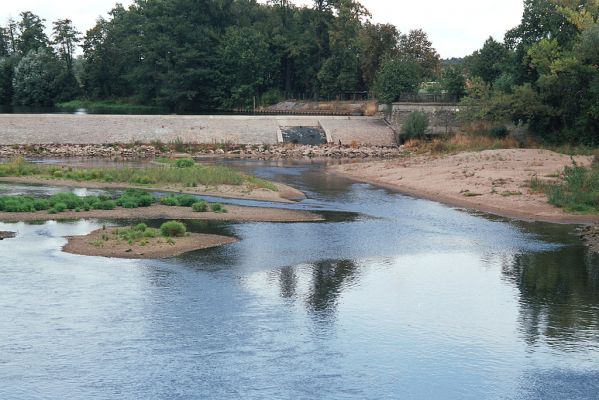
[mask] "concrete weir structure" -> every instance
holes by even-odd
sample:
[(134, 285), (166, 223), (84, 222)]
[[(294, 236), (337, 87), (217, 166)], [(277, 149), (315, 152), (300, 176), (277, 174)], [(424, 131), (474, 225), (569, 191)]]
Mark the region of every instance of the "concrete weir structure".
[(159, 140), (165, 143), (179, 140), (192, 143), (274, 144), (283, 142), (283, 133), (286, 128), (301, 127), (319, 127), (324, 133), (328, 142), (333, 143), (375, 145), (391, 145), (393, 141), (393, 131), (381, 117), (292, 116), (194, 116), (172, 115), (96, 115), (48, 114), (0, 114), (0, 145), (25, 144), (88, 144), (150, 142)]

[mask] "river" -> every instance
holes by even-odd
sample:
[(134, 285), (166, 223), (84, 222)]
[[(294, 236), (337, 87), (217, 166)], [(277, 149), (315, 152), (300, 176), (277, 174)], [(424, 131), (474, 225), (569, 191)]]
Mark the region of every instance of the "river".
[[(328, 222), (291, 224), (253, 223), (192, 223), (193, 231), (223, 233), (241, 238), (240, 242), (217, 249), (199, 251), (167, 260), (121, 260), (71, 255), (60, 252), (66, 235), (85, 234), (110, 221), (50, 222), (39, 224), (0, 224), (0, 230), (17, 230), (18, 238), (0, 241), (0, 399), (193, 399), (596, 399), (599, 392), (599, 257), (588, 252), (573, 233), (573, 226), (519, 222), (444, 206), (326, 174), (322, 163), (228, 162), (258, 175), (293, 185), (307, 193), (308, 199), (294, 207), (325, 212)], [(23, 193), (34, 189), (22, 186), (3, 186), (2, 193)]]

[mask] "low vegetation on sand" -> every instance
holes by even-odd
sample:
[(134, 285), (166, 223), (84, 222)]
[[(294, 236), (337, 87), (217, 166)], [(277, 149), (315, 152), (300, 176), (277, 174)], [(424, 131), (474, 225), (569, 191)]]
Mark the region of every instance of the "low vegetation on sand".
[(59, 166), (43, 166), (27, 162), (21, 158), (17, 158), (7, 163), (0, 164), (0, 177), (36, 177), (46, 179), (63, 179), (77, 181), (88, 181), (112, 183), (123, 183), (137, 185), (164, 185), (173, 184), (187, 187), (229, 185), (238, 186), (245, 185), (251, 188), (261, 188), (274, 191), (278, 190), (274, 184), (223, 166), (210, 166), (197, 164), (191, 160), (182, 162), (168, 163), (160, 166), (141, 168), (79, 168)]
[(148, 207), (159, 202), (163, 205), (185, 207), (190, 207), (196, 212), (207, 212), (209, 207), (213, 212), (222, 213), (228, 211), (219, 203), (210, 204), (191, 195), (180, 195), (163, 197), (159, 199), (151, 194), (139, 189), (130, 189), (115, 197), (110, 197), (105, 195), (81, 197), (69, 192), (55, 194), (45, 198), (38, 198), (23, 195), (5, 196), (0, 196), (0, 212), (30, 212), (47, 211), (52, 214), (68, 211), (112, 210), (118, 207), (134, 209), (132, 208)]
[(183, 237), (187, 235), (187, 228), (185, 224), (177, 221), (169, 221), (162, 224), (160, 229), (150, 228), (146, 224), (141, 223), (131, 227), (121, 228), (116, 228), (108, 230), (104, 227), (103, 232), (99, 239), (95, 240), (89, 243), (96, 247), (103, 247), (108, 242), (114, 241), (117, 244), (124, 242), (130, 245), (138, 245), (143, 247), (149, 244), (152, 239), (156, 239), (157, 244), (162, 238), (168, 244), (175, 244), (174, 238)]
[(551, 181), (545, 181), (537, 177), (531, 180), (529, 185), (531, 190), (546, 193), (550, 203), (567, 211), (588, 214), (592, 214), (599, 213), (599, 164), (596, 160), (590, 168), (583, 167), (573, 162), (572, 166), (566, 167), (557, 180)]

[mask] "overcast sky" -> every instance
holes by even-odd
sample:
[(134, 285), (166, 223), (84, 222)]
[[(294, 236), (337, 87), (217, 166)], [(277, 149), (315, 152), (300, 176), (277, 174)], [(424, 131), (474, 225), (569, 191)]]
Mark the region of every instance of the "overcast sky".
[[(412, 1), (400, 0), (361, 0), (363, 4), (371, 11), (374, 22), (395, 24), (402, 33), (420, 27), (427, 32), (435, 47), (444, 58), (464, 56), (481, 47), (485, 39), (492, 35), (501, 41), (506, 30), (517, 25), (521, 18), (523, 0), (456, 0), (450, 1), (444, 0)], [(46, 19), (49, 28), (52, 21), (61, 18), (69, 18), (73, 20), (77, 28), (83, 32), (92, 27), (100, 14), (104, 16), (115, 4), (115, 0), (25, 0), (11, 1), (3, 0), (0, 9), (0, 25), (4, 25), (9, 17), (17, 18), (20, 11), (31, 11)], [(311, 0), (294, 0), (295, 4), (312, 4)], [(121, 3), (126, 6), (132, 3), (132, 0), (122, 0)]]

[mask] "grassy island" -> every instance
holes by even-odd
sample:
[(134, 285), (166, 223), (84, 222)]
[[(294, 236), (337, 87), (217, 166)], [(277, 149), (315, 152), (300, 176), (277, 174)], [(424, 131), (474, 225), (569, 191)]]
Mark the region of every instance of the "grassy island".
[(70, 253), (82, 255), (138, 259), (143, 258), (163, 258), (178, 255), (186, 252), (214, 247), (236, 242), (235, 238), (217, 235), (200, 234), (187, 232), (186, 225), (178, 221), (169, 221), (162, 224), (159, 229), (149, 227), (145, 224), (141, 223), (134, 226), (117, 228), (102, 228), (84, 236), (74, 236), (68, 238), (68, 243), (64, 246), (63, 250)]

